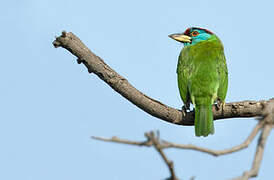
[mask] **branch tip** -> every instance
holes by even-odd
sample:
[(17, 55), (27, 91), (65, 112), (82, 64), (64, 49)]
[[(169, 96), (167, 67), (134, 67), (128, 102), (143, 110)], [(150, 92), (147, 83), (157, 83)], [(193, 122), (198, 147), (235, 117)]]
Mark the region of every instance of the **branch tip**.
[(67, 36), (67, 32), (64, 30), (63, 29), (61, 37), (65, 38)]
[(58, 40), (57, 42), (57, 37), (56, 40), (52, 41), (54, 42), (52, 43), (55, 48), (61, 47), (60, 46), (61, 44)]

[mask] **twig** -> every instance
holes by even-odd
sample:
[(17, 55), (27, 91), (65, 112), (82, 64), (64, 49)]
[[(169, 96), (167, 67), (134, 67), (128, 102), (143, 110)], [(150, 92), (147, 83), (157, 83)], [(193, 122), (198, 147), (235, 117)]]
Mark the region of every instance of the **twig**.
[(149, 147), (153, 145), (152, 144), (151, 140), (149, 140), (141, 142), (126, 140), (121, 139), (116, 136), (115, 136), (111, 138), (105, 138), (96, 136), (92, 136), (91, 138), (102, 141), (110, 142), (114, 142), (119, 143), (131, 145), (145, 146)]
[(167, 179), (170, 180), (179, 180), (176, 176), (175, 174), (174, 165), (172, 161), (168, 159), (166, 155), (164, 153), (162, 149), (163, 149), (160, 143), (159, 138), (159, 132), (157, 133), (158, 135), (156, 138), (154, 132), (149, 132), (151, 133), (146, 133), (146, 135), (148, 139), (148, 141), (151, 141), (152, 142), (154, 147), (160, 155), (168, 167), (168, 168), (170, 172), (170, 178)]
[(161, 144), (159, 137), (159, 132), (157, 132), (157, 136), (155, 136), (155, 133), (151, 131), (152, 132), (145, 133), (147, 140), (142, 142), (131, 141), (120, 139), (119, 138), (115, 136), (109, 139), (100, 137), (92, 136), (92, 138), (97, 140), (109, 142), (113, 142), (125, 144), (141, 146), (145, 146), (149, 147), (152, 146), (155, 148), (162, 158), (167, 166), (170, 172), (170, 177), (166, 180), (179, 180), (176, 176), (174, 168), (174, 165), (172, 161), (168, 159), (166, 155), (164, 154), (163, 149), (164, 148)]
[(263, 114), (263, 118), (262, 116), (261, 122), (265, 122), (264, 123), (263, 129), (258, 140), (258, 142), (255, 155), (253, 162), (252, 167), (249, 171), (245, 171), (242, 176), (232, 179), (233, 180), (247, 180), (252, 177), (256, 177), (258, 174), (258, 173), (261, 163), (263, 157), (263, 153), (264, 151), (267, 138), (269, 135), (273, 127), (274, 121), (274, 100), (272, 99), (267, 105), (264, 109)]
[(252, 177), (256, 177), (258, 174), (258, 173), (261, 163), (263, 156), (263, 154), (267, 138), (271, 132), (272, 126), (271, 124), (266, 124), (263, 129), (259, 138), (255, 155), (253, 162), (252, 167), (249, 171), (245, 171), (242, 176), (232, 179), (233, 180), (247, 180)]
[(185, 145), (181, 144), (177, 144), (163, 140), (163, 144), (164, 148), (171, 148), (186, 149), (190, 149), (195, 150), (213, 155), (214, 156), (218, 156), (235, 152), (248, 147), (251, 142), (252, 142), (254, 138), (263, 126), (263, 122), (261, 121), (256, 125), (250, 134), (244, 142), (238, 145), (231, 148), (226, 149), (222, 150), (213, 150), (201, 147), (196, 146), (191, 144)]
[[(201, 147), (196, 146), (191, 144), (186, 145), (184, 144), (178, 144), (162, 140), (160, 142), (161, 149), (170, 148), (185, 149), (189, 149), (198, 151), (210, 154), (214, 156), (217, 156), (227, 154), (238, 151), (247, 147), (252, 141), (262, 127), (264, 123), (263, 121), (260, 121), (254, 128), (250, 134), (244, 142), (239, 145), (233, 147), (228, 149), (222, 150), (213, 150)], [(136, 141), (132, 141), (118, 138), (117, 136), (110, 138), (104, 138), (100, 137), (92, 136), (93, 139), (110, 142), (120, 143), (125, 144), (141, 146), (145, 146), (149, 147), (153, 145), (152, 141), (148, 139), (147, 141), (142, 141), (140, 142)]]
[[(56, 47), (62, 47), (66, 49), (76, 56), (78, 63), (82, 63), (88, 68), (88, 72), (96, 74), (98, 77), (104, 81), (117, 92), (134, 104), (146, 112), (153, 116), (161, 119), (168, 122), (181, 125), (194, 125), (194, 112), (192, 111), (187, 113), (187, 115), (183, 117), (182, 112), (179, 110), (170, 107), (162, 103), (147, 96), (138, 90), (134, 87), (123, 77), (116, 72), (105, 63), (101, 58), (97, 56), (86, 47), (78, 37), (71, 33), (62, 32), (61, 36), (57, 37), (53, 44)], [(240, 101), (242, 102), (227, 103), (223, 110), (217, 110), (215, 105), (212, 107), (215, 120), (220, 119), (242, 117), (252, 117), (261, 116), (263, 108), (267, 101)]]

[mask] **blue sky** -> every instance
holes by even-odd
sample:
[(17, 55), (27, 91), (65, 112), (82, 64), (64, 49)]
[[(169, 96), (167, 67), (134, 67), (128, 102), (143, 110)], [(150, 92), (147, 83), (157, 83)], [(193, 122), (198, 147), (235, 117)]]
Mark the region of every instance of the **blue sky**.
[[(101, 142), (90, 139), (92, 135), (110, 137), (114, 135), (133, 140), (144, 140), (143, 133), (152, 130), (160, 130), (163, 138), (174, 142), (198, 145), (214, 149), (222, 149), (241, 143), (256, 124), (256, 119), (232, 119), (215, 122), (216, 134), (207, 138), (195, 138), (193, 127), (185, 127), (169, 124), (150, 116), (124, 99), (93, 74), (88, 74), (85, 66), (76, 64), (76, 58), (62, 48), (54, 49), (51, 43), (63, 30), (72, 31), (94, 52), (119, 73), (125, 77), (137, 88), (149, 96), (175, 108), (180, 108), (182, 104), (177, 87), (176, 72), (177, 58), (182, 45), (168, 38), (168, 34), (184, 31), (187, 27), (194, 26), (206, 28), (217, 34), (224, 44), (229, 72), (229, 88), (227, 96), (227, 102), (246, 100), (259, 100), (273, 97), (273, 28), (273, 1), (268, 0), (256, 1), (204, 1), (200, 0), (192, 1), (120, 1), (109, 1), (105, 0), (95, 1), (34, 1), (9, 1), (1, 2), (0, 13), (1, 28), (0, 32), (2, 36), (0, 45), (1, 53), (0, 80), (1, 84), (0, 143), (0, 179), (11, 180), (21, 179), (26, 180), (50, 180), (130, 179), (134, 180), (151, 179), (162, 179), (168, 177), (169, 173), (161, 158), (153, 148), (142, 148)], [(256, 138), (249, 148), (240, 152), (216, 158), (199, 152), (183, 150), (166, 150), (168, 157), (174, 161), (177, 174), (184, 180), (194, 176), (198, 179), (228, 179), (239, 175), (251, 167), (257, 139)], [(272, 132), (267, 143), (258, 179), (271, 179), (274, 159), (272, 151), (274, 145)]]

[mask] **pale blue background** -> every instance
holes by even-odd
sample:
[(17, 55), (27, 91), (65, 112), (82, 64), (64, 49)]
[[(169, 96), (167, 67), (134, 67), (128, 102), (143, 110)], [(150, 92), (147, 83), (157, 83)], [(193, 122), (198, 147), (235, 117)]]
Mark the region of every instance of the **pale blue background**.
[[(164, 179), (170, 175), (162, 160), (153, 148), (142, 148), (101, 142), (90, 139), (91, 135), (110, 137), (114, 135), (134, 140), (144, 140), (143, 133), (150, 130), (160, 130), (163, 138), (174, 142), (198, 145), (215, 149), (222, 149), (241, 143), (257, 122), (251, 119), (233, 119), (215, 122), (216, 134), (207, 138), (196, 138), (192, 127), (184, 127), (170, 124), (150, 116), (130, 103), (115, 92), (95, 75), (89, 74), (83, 65), (78, 65), (74, 56), (62, 48), (54, 49), (51, 43), (63, 30), (71, 31), (81, 38), (86, 45), (119, 73), (125, 77), (137, 88), (149, 96), (175, 108), (180, 108), (182, 104), (177, 88), (176, 75), (177, 57), (182, 45), (168, 38), (167, 34), (184, 31), (188, 26), (197, 26), (207, 28), (217, 34), (224, 43), (229, 73), (229, 86), (227, 102), (246, 100), (259, 100), (273, 98), (273, 61), (273, 28), (273, 0), (251, 1), (204, 1), (200, 0), (192, 1), (142, 1), (109, 1), (105, 0), (91, 1), (10, 1), (1, 1), (0, 14), (1, 54), (0, 77), (1, 86), (0, 141), (0, 180), (71, 180), (112, 179), (116, 180), (127, 179), (137, 180), (154, 179)], [(226, 179), (241, 175), (243, 171), (251, 168), (257, 137), (249, 148), (240, 152), (216, 158), (203, 153), (186, 150), (166, 150), (168, 157), (174, 161), (177, 174), (183, 179), (188, 179), (195, 175), (197, 180), (212, 179)], [(262, 180), (273, 179), (273, 132), (269, 138), (258, 179)]]

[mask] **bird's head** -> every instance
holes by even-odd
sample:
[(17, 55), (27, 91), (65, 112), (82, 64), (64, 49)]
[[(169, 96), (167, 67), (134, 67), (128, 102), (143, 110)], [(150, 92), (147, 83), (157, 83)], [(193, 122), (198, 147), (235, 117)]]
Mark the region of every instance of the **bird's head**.
[(202, 28), (193, 27), (186, 29), (184, 33), (178, 33), (169, 35), (169, 37), (175, 40), (184, 44), (185, 46), (192, 45), (196, 44), (200, 42), (205, 41), (211, 38), (211, 37), (215, 35), (210, 31)]

